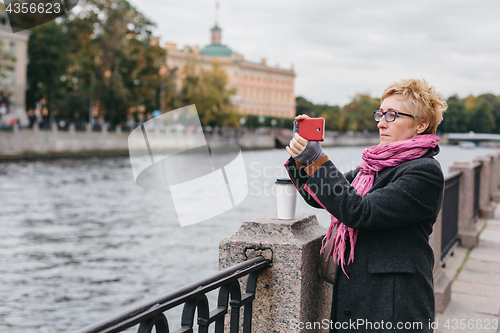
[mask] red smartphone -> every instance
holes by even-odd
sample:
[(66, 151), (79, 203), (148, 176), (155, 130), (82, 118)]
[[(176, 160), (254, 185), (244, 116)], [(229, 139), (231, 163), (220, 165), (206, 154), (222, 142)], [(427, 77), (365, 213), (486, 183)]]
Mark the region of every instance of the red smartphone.
[(299, 135), (309, 141), (324, 141), (325, 123), (325, 118), (304, 118), (299, 123)]

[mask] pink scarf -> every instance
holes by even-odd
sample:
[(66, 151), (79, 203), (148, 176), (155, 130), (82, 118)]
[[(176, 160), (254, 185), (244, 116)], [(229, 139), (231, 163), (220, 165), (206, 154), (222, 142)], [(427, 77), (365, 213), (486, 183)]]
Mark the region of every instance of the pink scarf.
[[(439, 141), (439, 137), (431, 134), (417, 136), (412, 138), (370, 147), (364, 149), (362, 156), (363, 161), (357, 165), (360, 171), (352, 182), (352, 186), (356, 189), (359, 195), (363, 196), (372, 188), (375, 176), (375, 173), (386, 167), (396, 166), (407, 161), (422, 157), (431, 147), (434, 148)], [(334, 237), (332, 247), (330, 250), (329, 256), (333, 254), (333, 258), (342, 268), (344, 274), (348, 277), (344, 269), (345, 262), (346, 240), (349, 236), (350, 244), (350, 253), (347, 265), (354, 261), (354, 251), (358, 230), (348, 227), (332, 215), (331, 222), (327, 233), (323, 240), (322, 244), (321, 253), (323, 253), (332, 236), (333, 230), (337, 227)]]

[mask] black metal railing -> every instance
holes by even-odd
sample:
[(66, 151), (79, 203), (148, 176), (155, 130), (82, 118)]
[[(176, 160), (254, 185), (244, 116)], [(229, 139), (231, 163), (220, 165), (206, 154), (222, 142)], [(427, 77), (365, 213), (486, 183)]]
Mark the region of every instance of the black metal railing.
[(461, 175), (461, 171), (454, 171), (445, 180), (445, 191), (442, 209), (442, 222), (441, 245), (441, 260), (442, 264), (451, 253), (458, 242), (458, 221), (459, 199), (459, 184)]
[(479, 217), (480, 213), (479, 205), (480, 187), (480, 182), (481, 178), (480, 176), (482, 165), (480, 161), (479, 165), (474, 168), (474, 193), (473, 214), (473, 218), (475, 223)]
[[(215, 333), (223, 333), (226, 313), (230, 312), (230, 333), (239, 332), (240, 307), (244, 307), (243, 322), (243, 333), (251, 333), (252, 309), (252, 303), (255, 297), (258, 274), (270, 264), (262, 256), (258, 256), (243, 263), (238, 264), (228, 268), (207, 279), (183, 287), (158, 298), (142, 304), (111, 318), (86, 327), (73, 333), (106, 333), (119, 332), (139, 324), (138, 333), (151, 333), (154, 327), (157, 333), (169, 333), (170, 329), (167, 319), (163, 312), (180, 305), (184, 304), (181, 320), (181, 327), (172, 333), (193, 332), (195, 311), (197, 310), (198, 333), (206, 333), (210, 324), (215, 323)], [(210, 312), (206, 293), (219, 288), (217, 307)], [(241, 295), (240, 283), (238, 279), (244, 276), (248, 276), (245, 294)]]

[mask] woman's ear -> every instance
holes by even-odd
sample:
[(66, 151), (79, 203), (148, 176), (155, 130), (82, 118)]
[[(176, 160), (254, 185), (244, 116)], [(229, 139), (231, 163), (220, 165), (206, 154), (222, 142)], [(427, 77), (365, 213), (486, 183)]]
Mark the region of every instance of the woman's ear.
[(420, 120), (420, 121), (417, 127), (417, 134), (419, 135), (425, 132), (427, 129), (429, 125), (429, 121), (427, 120)]

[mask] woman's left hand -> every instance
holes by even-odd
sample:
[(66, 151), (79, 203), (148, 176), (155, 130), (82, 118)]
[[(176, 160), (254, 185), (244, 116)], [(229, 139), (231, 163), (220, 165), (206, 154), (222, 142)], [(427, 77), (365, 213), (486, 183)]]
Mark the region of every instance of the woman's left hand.
[(304, 150), (308, 143), (308, 141), (300, 136), (299, 134), (295, 133), (294, 136), (287, 147), (286, 148), (287, 152), (293, 157), (295, 157), (301, 153)]

